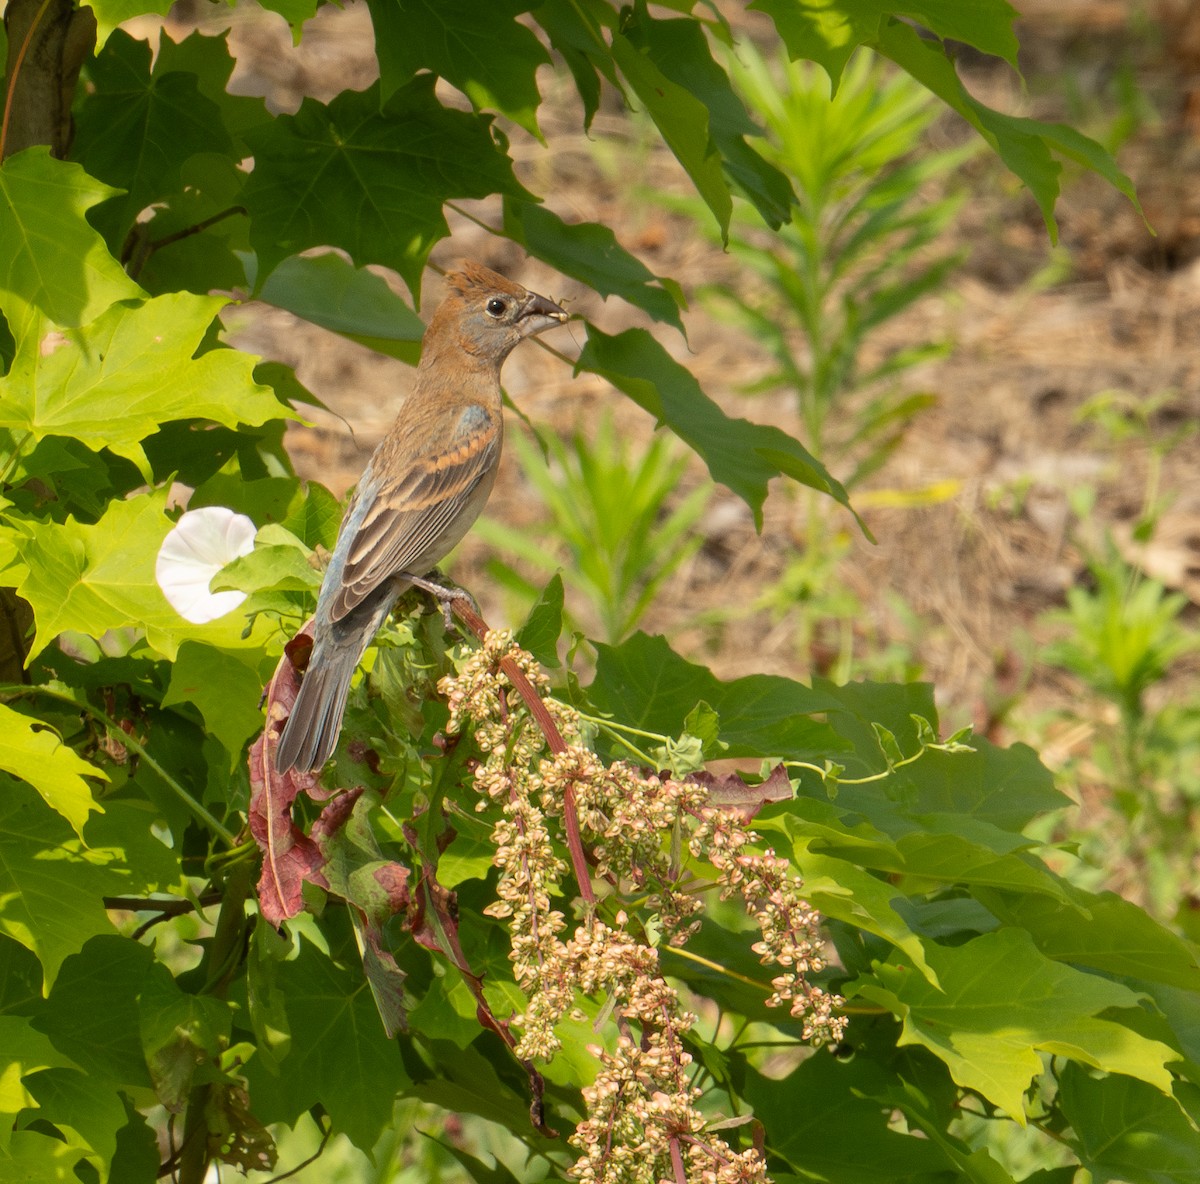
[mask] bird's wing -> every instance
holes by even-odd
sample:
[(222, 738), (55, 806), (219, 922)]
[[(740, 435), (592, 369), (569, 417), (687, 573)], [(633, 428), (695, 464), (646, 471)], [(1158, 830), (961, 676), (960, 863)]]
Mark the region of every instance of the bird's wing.
[(461, 412), (444, 436), (447, 442), (443, 450), (406, 462), (402, 472), (382, 478), (349, 543), (341, 580), (331, 606), (331, 620), (338, 621), (363, 602), (374, 590), (398, 573), (412, 571), (414, 564), (429, 569), (450, 549), (458, 534), (444, 548), (438, 541), (449, 535), (456, 521), (471, 504), (473, 495), (498, 461), (500, 437), (488, 413), (474, 404)]

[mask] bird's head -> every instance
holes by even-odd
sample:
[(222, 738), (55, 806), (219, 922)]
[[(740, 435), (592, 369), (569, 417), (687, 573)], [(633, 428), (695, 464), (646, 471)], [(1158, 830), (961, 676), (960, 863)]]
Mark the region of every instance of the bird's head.
[(446, 276), (449, 293), (435, 313), (426, 333), (423, 360), (430, 344), (450, 344), (483, 361), (500, 364), (521, 340), (566, 321), (569, 315), (557, 304), (545, 297), (527, 290), (520, 285), (473, 261), (467, 261), (461, 270)]

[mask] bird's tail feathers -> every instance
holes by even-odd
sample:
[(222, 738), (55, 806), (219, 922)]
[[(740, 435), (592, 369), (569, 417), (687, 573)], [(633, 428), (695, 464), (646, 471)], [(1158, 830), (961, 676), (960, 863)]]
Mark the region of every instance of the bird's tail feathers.
[(302, 681), (298, 695), (281, 736), (275, 759), (276, 769), (281, 772), (294, 768), (306, 771), (319, 769), (332, 754), (336, 747), (347, 702), (350, 685), (359, 657), (357, 647), (339, 647), (319, 655), (320, 660), (312, 660)]

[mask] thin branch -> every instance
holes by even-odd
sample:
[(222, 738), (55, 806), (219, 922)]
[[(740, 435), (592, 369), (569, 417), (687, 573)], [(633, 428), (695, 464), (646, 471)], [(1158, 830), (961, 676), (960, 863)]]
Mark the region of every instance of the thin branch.
[(220, 902), (222, 894), (216, 890), (200, 895), (197, 903), (189, 899), (179, 898), (158, 899), (147, 897), (106, 896), (101, 899), (106, 910), (120, 910), (134, 912), (152, 911), (167, 917), (176, 916), (199, 910)]
[(130, 235), (131, 242), (127, 242), (122, 261), (127, 263), (126, 270), (130, 277), (136, 280), (142, 269), (153, 254), (164, 247), (200, 233), (219, 222), (235, 215), (247, 215), (247, 208), (236, 204), (197, 223), (157, 239), (148, 240), (137, 237), (138, 226)]
[(323, 1129), (322, 1138), (316, 1151), (309, 1157), (285, 1172), (270, 1178), (265, 1184), (276, 1184), (293, 1176), (316, 1161), (324, 1152), (333, 1132), (333, 1124), (331, 1120)]

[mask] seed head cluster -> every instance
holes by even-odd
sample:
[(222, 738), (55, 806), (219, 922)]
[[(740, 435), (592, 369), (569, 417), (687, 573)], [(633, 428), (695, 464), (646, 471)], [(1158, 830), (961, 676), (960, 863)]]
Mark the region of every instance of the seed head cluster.
[[(602, 999), (612, 1021), (610, 1040), (591, 1049), (601, 1070), (583, 1092), (588, 1114), (570, 1139), (580, 1154), (571, 1175), (592, 1184), (768, 1184), (764, 1161), (756, 1150), (736, 1151), (706, 1126), (683, 1037), (696, 1021), (660, 970), (658, 949), (646, 939), (646, 926), (671, 944), (684, 945), (698, 923), (699, 889), (715, 881), (724, 897), (740, 896), (761, 930), (754, 951), (782, 971), (772, 982), (771, 1006), (787, 1004), (813, 1042), (839, 1039), (846, 1021), (835, 1010), (843, 1002), (808, 981), (824, 967), (818, 914), (804, 901), (786, 860), (757, 848), (758, 838), (736, 814), (714, 808), (703, 784), (646, 774), (625, 762), (606, 764), (584, 744), (578, 715), (548, 695), (548, 682), (533, 657), (515, 646), (508, 631), (495, 631), (439, 687), (449, 702), (451, 735), (471, 730), (481, 758), (474, 771), (480, 811), (495, 811), (493, 861), (499, 872), (496, 900), (486, 911), (509, 926), (514, 977), (529, 1001), (515, 1022), (518, 1057), (549, 1060), (562, 1046), (556, 1028), (567, 1015), (584, 1018), (583, 999)], [(569, 866), (558, 853), (563, 848), (564, 804), (569, 800), (594, 865), (593, 880), (609, 889), (605, 921), (593, 909), (572, 929), (559, 903)], [(547, 740), (500, 667), (505, 658), (517, 664), (541, 697), (565, 743), (547, 755)], [(633, 918), (616, 903), (635, 894), (647, 908)]]

